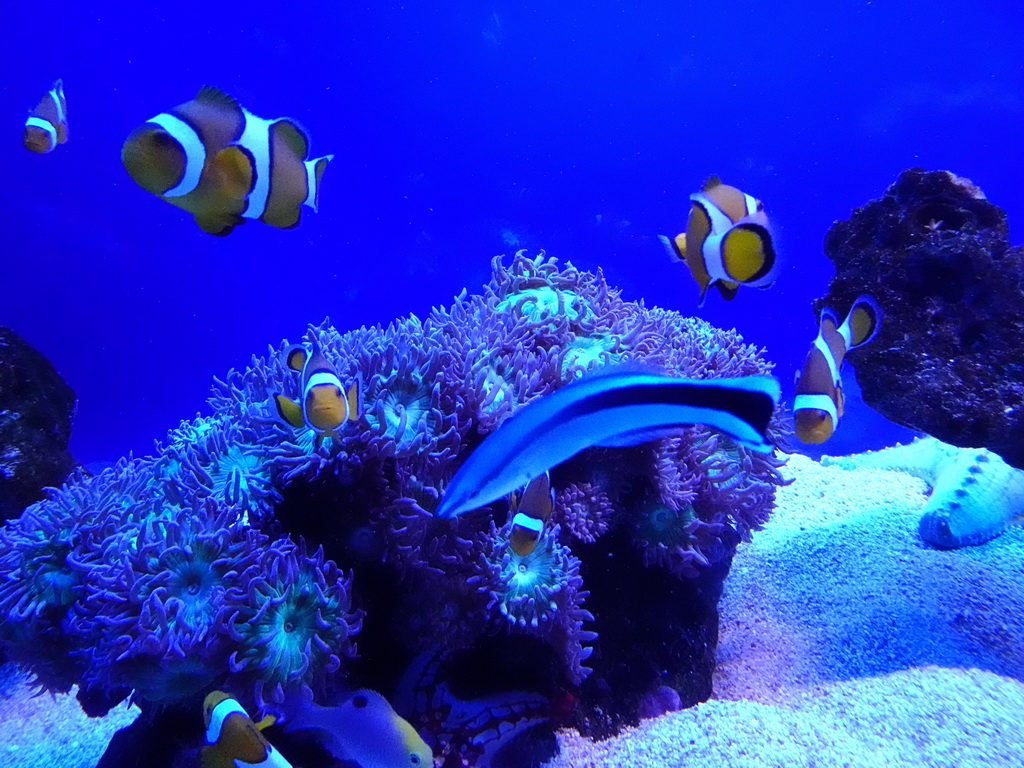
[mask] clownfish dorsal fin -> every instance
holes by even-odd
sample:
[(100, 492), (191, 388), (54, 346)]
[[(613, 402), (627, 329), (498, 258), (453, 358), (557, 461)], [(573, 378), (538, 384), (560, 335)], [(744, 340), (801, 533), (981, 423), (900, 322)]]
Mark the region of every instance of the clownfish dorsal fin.
[(204, 102), (208, 104), (226, 107), (233, 109), (242, 109), (234, 98), (217, 87), (206, 85), (201, 88), (196, 97), (197, 101)]
[(220, 180), (222, 192), (232, 198), (242, 200), (246, 198), (252, 190), (255, 180), (250, 154), (237, 145), (231, 145), (218, 152), (213, 161), (220, 171)]
[(287, 350), (285, 360), (288, 367), (293, 370), (298, 371), (302, 371), (309, 354), (306, 348), (302, 345), (295, 345)]
[(710, 175), (705, 181), (702, 186), (702, 191), (706, 192), (717, 187), (722, 185), (722, 183), (719, 176), (715, 175)]
[(309, 148), (309, 143), (304, 131), (293, 121), (288, 118), (282, 118), (274, 123), (273, 128), (284, 142), (295, 154), (300, 160), (304, 160), (308, 154)]

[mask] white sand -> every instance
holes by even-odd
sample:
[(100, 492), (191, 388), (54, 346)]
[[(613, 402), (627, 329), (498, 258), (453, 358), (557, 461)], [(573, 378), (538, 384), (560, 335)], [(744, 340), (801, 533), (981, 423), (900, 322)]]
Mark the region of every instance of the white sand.
[[(898, 472), (828, 468), (794, 455), (787, 471), (797, 482), (779, 491), (778, 507), (766, 529), (738, 552), (724, 595), (715, 700), (644, 723), (611, 740), (595, 744), (570, 731), (559, 734), (563, 751), (550, 768), (657, 768), (687, 764), (709, 767), (950, 766), (1024, 766), (1024, 684), (1013, 678), (1024, 678), (1024, 528), (1016, 527), (984, 546), (945, 553), (923, 547), (916, 532), (927, 489), (921, 481)], [(25, 687), (13, 684), (0, 697), (0, 767), (9, 768), (93, 768), (112, 732), (131, 721), (134, 712), (118, 708), (103, 720), (86, 719), (71, 696), (29, 698)]]
[(569, 731), (559, 735), (563, 751), (550, 768), (613, 766), (816, 766), (1024, 766), (1024, 684), (1013, 678), (1024, 678), (1024, 529), (1016, 527), (984, 546), (945, 553), (923, 547), (916, 528), (927, 490), (922, 481), (901, 473), (824, 467), (804, 457), (793, 456), (786, 472), (797, 481), (779, 492), (778, 507), (767, 527), (738, 552), (723, 600), (715, 701), (648, 721), (610, 741), (594, 744)]

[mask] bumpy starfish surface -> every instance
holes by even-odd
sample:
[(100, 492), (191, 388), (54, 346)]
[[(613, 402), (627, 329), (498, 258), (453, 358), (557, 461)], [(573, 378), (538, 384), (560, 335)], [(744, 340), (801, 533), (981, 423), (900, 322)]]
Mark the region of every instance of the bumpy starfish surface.
[(919, 532), (926, 542), (938, 548), (947, 549), (982, 544), (1001, 534), (1009, 525), (1024, 514), (1024, 472), (1009, 466), (996, 454), (984, 449), (958, 448), (926, 436), (907, 445), (898, 445), (878, 451), (843, 457), (822, 456), (821, 463), (848, 469), (859, 468), (873, 468), (903, 471), (923, 479), (933, 489), (919, 525)]

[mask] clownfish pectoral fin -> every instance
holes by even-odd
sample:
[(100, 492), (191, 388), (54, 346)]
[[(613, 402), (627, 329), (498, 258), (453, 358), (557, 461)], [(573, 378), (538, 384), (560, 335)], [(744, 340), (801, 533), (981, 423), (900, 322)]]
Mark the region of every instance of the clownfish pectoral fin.
[(836, 390), (836, 411), (839, 418), (843, 417), (845, 405), (845, 400), (842, 387), (840, 385)]
[(757, 224), (748, 223), (735, 226), (724, 235), (721, 245), (722, 262), (728, 276), (737, 282), (761, 286), (770, 284), (774, 278), (773, 271), (776, 261), (770, 234), (766, 228)]
[(274, 725), (277, 721), (277, 717), (269, 714), (265, 716), (258, 722), (254, 724), (257, 730), (261, 731)]
[(273, 396), (277, 414), (282, 420), (291, 426), (297, 428), (304, 426), (305, 422), (302, 408), (300, 404), (276, 392)]
[(686, 234), (682, 233), (673, 238), (663, 235), (658, 235), (658, 238), (662, 245), (666, 254), (672, 262), (685, 261), (686, 245)]
[(286, 352), (285, 359), (287, 367), (295, 371), (302, 371), (309, 354), (307, 350), (302, 344), (291, 346)]
[(253, 166), (251, 157), (244, 149), (237, 145), (230, 145), (219, 152), (213, 159), (213, 163), (218, 173), (217, 177), (219, 186), (222, 192), (230, 198), (241, 200), (245, 199), (252, 190), (255, 179), (253, 172)]
[(362, 378), (360, 373), (349, 387), (346, 398), (347, 400), (347, 420), (352, 421), (358, 420), (362, 415)]
[(302, 203), (311, 208), (318, 213), (318, 200), (320, 184), (324, 173), (329, 162), (333, 160), (334, 155), (327, 155), (322, 157), (303, 161), (306, 169), (307, 181), (307, 197)]

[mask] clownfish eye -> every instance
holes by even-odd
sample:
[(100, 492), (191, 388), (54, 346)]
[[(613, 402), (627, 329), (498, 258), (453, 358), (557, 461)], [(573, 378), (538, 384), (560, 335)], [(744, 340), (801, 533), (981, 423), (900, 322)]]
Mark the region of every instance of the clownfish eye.
[(355, 707), (360, 709), (364, 708), (369, 705), (366, 696), (360, 695), (353, 698), (352, 702)]
[(421, 764), (420, 756), (415, 753), (410, 753), (411, 765), (417, 766)]

